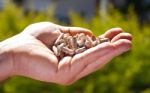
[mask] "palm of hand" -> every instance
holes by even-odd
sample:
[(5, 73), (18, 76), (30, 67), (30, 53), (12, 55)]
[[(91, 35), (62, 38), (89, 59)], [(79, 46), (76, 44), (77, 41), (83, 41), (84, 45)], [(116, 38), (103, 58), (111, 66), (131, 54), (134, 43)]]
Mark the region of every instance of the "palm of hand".
[[(43, 22), (45, 23), (40, 23), (32, 25), (26, 28), (18, 37), (21, 41), (23, 39), (22, 44), (21, 42), (20, 47), (17, 47), (17, 48), (14, 59), (17, 59), (18, 63), (16, 66), (16, 68), (15, 72), (17, 75), (21, 75), (29, 77), (35, 79), (48, 82), (52, 82), (60, 84), (69, 84), (83, 77), (100, 68), (114, 57), (126, 51), (130, 48), (131, 44), (130, 44), (131, 37), (129, 34), (123, 35), (125, 34), (120, 34), (122, 30), (115, 30), (109, 31), (105, 34), (104, 35), (109, 37), (110, 38), (111, 38), (114, 43), (113, 44), (109, 43), (103, 43), (80, 54), (75, 55), (74, 57), (70, 57), (68, 56), (59, 61), (58, 60), (57, 58), (49, 48), (50, 48), (61, 32), (68, 32), (74, 34), (80, 32), (87, 33), (85, 34), (90, 34), (92, 33), (88, 31), (90, 30), (79, 28), (70, 28), (59, 26), (51, 23)], [(114, 37), (118, 34), (120, 36), (116, 37)], [(21, 37), (24, 36), (24, 38)]]

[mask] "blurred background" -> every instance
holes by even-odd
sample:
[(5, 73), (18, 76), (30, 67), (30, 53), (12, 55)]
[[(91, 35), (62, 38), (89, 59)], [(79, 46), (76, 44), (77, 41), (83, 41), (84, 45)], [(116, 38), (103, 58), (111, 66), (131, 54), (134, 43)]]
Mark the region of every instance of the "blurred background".
[(23, 77), (19, 77), (17, 76), (9, 79), (0, 83), (0, 93), (150, 93), (150, 0), (0, 0), (0, 41), (1, 41), (14, 35), (21, 32), (25, 27), (32, 23), (44, 21), (48, 21), (56, 23), (61, 25), (74, 26), (78, 26), (87, 28), (93, 31), (93, 33), (97, 36), (103, 33), (107, 30), (113, 27), (121, 27), (127, 32), (131, 33), (133, 36), (133, 48), (128, 52), (120, 56), (115, 58), (108, 64), (100, 70), (78, 81), (72, 85), (68, 86), (64, 86), (48, 83), (38, 81)]

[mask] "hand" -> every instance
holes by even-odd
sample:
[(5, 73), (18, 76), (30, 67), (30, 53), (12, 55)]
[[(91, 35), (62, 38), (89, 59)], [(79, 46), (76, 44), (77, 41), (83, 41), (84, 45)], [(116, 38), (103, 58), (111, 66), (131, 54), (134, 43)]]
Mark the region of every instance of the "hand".
[[(92, 33), (88, 30), (83, 28), (73, 27), (68, 27), (62, 26), (47, 22), (41, 22), (43, 23), (39, 23), (33, 24), (29, 26), (21, 33), (9, 39), (2, 42), (1, 44), (3, 53), (4, 57), (8, 54), (6, 57), (10, 59), (6, 61), (8, 67), (9, 65), (9, 70), (7, 66), (3, 69), (7, 69), (7, 75), (19, 75), (29, 77), (38, 80), (49, 82), (51, 82), (64, 85), (68, 85), (85, 76), (100, 68), (107, 63), (114, 57), (117, 56), (130, 49), (131, 45), (131, 35), (127, 33), (123, 33), (121, 29), (117, 28), (111, 29), (102, 35), (100, 36), (103, 37), (107, 37), (111, 39), (111, 43), (103, 43), (97, 46), (87, 50), (85, 52), (78, 54), (73, 57), (68, 56), (59, 61), (58, 59), (51, 50), (52, 45), (59, 35), (63, 32), (63, 33), (67, 32), (71, 34), (82, 33), (89, 34), (87, 35), (92, 35)], [(6, 71), (0, 69), (0, 73), (5, 74), (1, 71)], [(0, 79), (2, 77), (0, 74)]]

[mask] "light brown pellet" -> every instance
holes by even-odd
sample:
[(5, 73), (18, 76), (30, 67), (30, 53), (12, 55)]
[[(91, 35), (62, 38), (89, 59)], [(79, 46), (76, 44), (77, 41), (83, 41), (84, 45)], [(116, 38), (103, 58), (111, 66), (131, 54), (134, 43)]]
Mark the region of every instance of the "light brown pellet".
[(62, 38), (64, 34), (65, 33), (61, 33), (55, 42), (54, 46), (55, 45), (57, 45), (61, 42), (59, 42)]
[(63, 48), (65, 44), (63, 43), (61, 43), (61, 44), (57, 46), (57, 50), (58, 52), (56, 56), (60, 56), (62, 49), (61, 51), (62, 46)]
[(70, 49), (67, 47), (61, 47), (61, 49), (62, 51), (70, 56), (74, 55), (75, 54), (74, 50)]
[(52, 49), (55, 55), (58, 56), (58, 50), (56, 46), (53, 46)]
[(80, 47), (80, 48), (84, 46), (85, 45), (85, 41), (81, 40), (78, 40), (77, 43), (78, 47)]
[(86, 38), (85, 46), (88, 48), (90, 48), (94, 46), (93, 43), (92, 39), (90, 39), (92, 38), (87, 35)]
[(85, 47), (81, 47), (83, 48), (79, 48), (75, 50), (75, 52), (76, 54), (84, 52), (86, 49)]
[(88, 41), (85, 42), (85, 47), (88, 48), (94, 47), (93, 46), (92, 42)]
[(107, 38), (100, 38), (99, 41), (100, 39), (100, 43), (106, 42), (110, 42), (111, 41)]

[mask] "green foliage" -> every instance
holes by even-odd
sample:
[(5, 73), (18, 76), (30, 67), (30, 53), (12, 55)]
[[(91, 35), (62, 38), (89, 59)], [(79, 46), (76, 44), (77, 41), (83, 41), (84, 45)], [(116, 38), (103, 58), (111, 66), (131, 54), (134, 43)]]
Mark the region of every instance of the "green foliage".
[[(75, 14), (72, 15), (72, 25), (74, 26), (78, 26), (88, 28), (97, 36), (103, 33), (107, 30), (113, 27), (121, 27), (127, 32), (131, 33), (133, 36), (133, 46), (132, 50), (114, 59), (107, 65), (99, 71), (97, 71), (94, 73), (78, 81), (77, 82), (70, 86), (63, 86), (37, 81), (28, 78), (22, 77), (14, 77), (6, 81), (2, 84), (0, 84), (0, 93), (150, 93), (150, 51), (149, 53), (150, 45), (150, 28), (149, 26), (145, 26), (141, 29), (139, 25), (136, 17), (132, 11), (132, 9), (129, 10), (129, 15), (124, 17), (123, 17), (115, 10), (111, 9), (110, 15), (104, 18), (107, 18), (104, 20), (99, 17), (101, 16), (96, 16), (96, 17), (92, 19), (92, 21), (88, 23), (86, 22), (81, 18), (79, 16)], [(16, 34), (22, 31), (29, 24), (41, 21), (46, 21), (57, 22), (52, 16), (50, 13), (46, 14), (41, 14), (43, 13), (38, 14), (30, 13), (31, 14), (25, 16), (21, 8), (13, 5), (9, 5), (9, 6), (4, 9), (4, 10), (0, 12), (0, 40), (3, 40)]]

